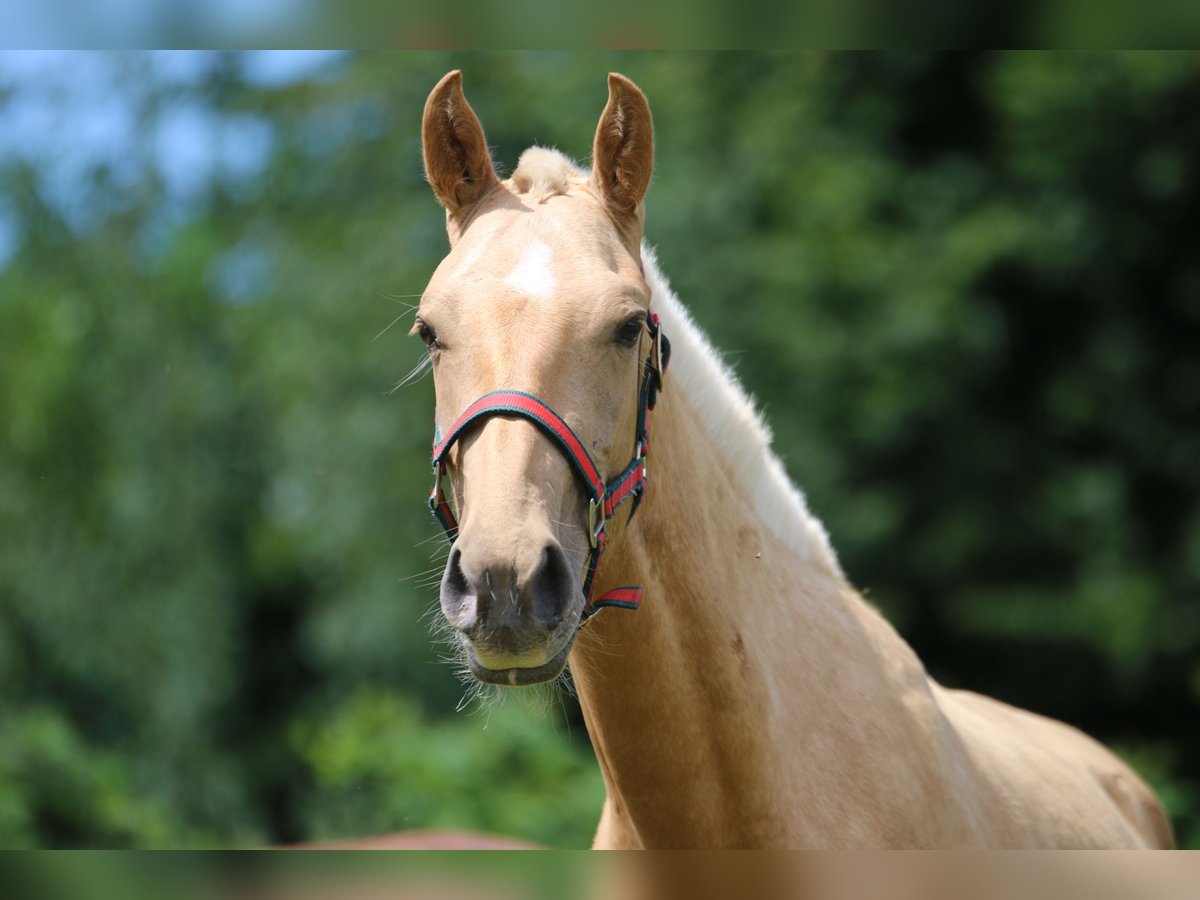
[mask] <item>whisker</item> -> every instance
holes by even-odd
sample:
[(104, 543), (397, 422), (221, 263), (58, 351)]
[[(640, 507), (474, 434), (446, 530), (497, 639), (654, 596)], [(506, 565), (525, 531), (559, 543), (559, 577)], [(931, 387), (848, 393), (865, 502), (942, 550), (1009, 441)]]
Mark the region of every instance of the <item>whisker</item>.
[(412, 370), (392, 387), (386, 394), (391, 395), (401, 388), (409, 385), (419, 380), (430, 368), (432, 364), (432, 356), (426, 351)]
[(398, 579), (399, 582), (409, 582), (421, 578), (425, 578), (433, 574), (440, 574), (440, 571), (436, 565), (423, 571), (404, 576)]
[(398, 322), (409, 314), (412, 310), (407, 310), (396, 317), (372, 339), (372, 342), (376, 341), (386, 333)]
[(443, 630), (446, 623), (444, 619), (440, 616), (441, 610), (439, 605), (430, 608), (421, 614), (418, 621), (425, 623), (430, 630), (434, 632), (439, 632)]
[(614, 658), (620, 657), (621, 653), (612, 646), (610, 642), (594, 629), (584, 628), (578, 632), (576, 640), (578, 644), (585, 646), (589, 653), (593, 651)]
[(388, 297), (387, 299), (396, 304), (405, 308), (406, 312), (413, 312), (419, 309), (419, 304), (408, 303), (396, 298)]

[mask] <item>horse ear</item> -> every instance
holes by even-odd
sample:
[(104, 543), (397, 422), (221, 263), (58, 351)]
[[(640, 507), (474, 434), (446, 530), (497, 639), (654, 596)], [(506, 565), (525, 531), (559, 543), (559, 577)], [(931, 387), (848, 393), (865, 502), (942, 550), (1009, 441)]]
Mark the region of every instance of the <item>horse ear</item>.
[(645, 95), (632, 81), (616, 72), (608, 75), (609, 98), (600, 119), (594, 141), (592, 181), (615, 211), (627, 215), (637, 211), (649, 185), (653, 166), (653, 130), (651, 114)]
[(463, 93), (461, 71), (455, 70), (443, 77), (430, 93), (424, 108), (422, 128), (422, 141), (426, 176), (436, 196), (452, 218), (460, 217), (484, 196), (498, 181), (481, 124)]

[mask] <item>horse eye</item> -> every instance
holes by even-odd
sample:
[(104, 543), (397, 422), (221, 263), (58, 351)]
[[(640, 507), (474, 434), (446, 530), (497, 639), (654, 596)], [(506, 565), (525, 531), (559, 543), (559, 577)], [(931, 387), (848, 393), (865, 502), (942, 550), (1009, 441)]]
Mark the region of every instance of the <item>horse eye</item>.
[(438, 342), (436, 334), (430, 327), (423, 322), (417, 322), (417, 328), (418, 334), (421, 339), (428, 347), (433, 348), (437, 346)]
[(628, 346), (636, 344), (642, 332), (644, 321), (644, 317), (639, 315), (622, 324), (616, 331), (615, 336), (615, 342)]

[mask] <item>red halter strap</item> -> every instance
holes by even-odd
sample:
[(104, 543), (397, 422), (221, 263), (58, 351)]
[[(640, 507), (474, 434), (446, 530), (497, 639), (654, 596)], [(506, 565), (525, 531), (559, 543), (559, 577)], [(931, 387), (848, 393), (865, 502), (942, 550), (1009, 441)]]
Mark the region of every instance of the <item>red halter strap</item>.
[(654, 344), (643, 368), (639, 397), (634, 457), (623, 472), (606, 483), (583, 444), (563, 418), (539, 398), (521, 391), (501, 390), (486, 394), (474, 401), (458, 418), (445, 436), (435, 436), (432, 458), (435, 482), (428, 501), (429, 507), (452, 543), (458, 538), (458, 523), (443, 489), (447, 454), (470, 427), (491, 416), (508, 416), (526, 418), (549, 436), (567, 459), (580, 481), (589, 500), (588, 525), (591, 546), (584, 571), (583, 591), (585, 598), (584, 621), (604, 607), (638, 609), (643, 591), (638, 585), (615, 588), (594, 601), (592, 595), (598, 565), (607, 543), (606, 524), (625, 500), (632, 498), (631, 519), (645, 493), (647, 483), (648, 415), (655, 405), (670, 354), (670, 344), (661, 332), (658, 315), (652, 313), (646, 327)]

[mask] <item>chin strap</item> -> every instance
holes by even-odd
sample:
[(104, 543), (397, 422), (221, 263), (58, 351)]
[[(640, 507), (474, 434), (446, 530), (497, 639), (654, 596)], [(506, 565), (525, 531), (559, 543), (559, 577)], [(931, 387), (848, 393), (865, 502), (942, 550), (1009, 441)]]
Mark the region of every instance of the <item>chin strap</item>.
[(606, 606), (634, 610), (639, 607), (643, 592), (640, 586), (618, 587), (593, 600), (592, 596), (598, 566), (607, 544), (606, 524), (626, 500), (631, 500), (629, 519), (636, 513), (647, 487), (646, 461), (649, 444), (648, 420), (663, 384), (663, 376), (670, 358), (670, 343), (662, 333), (658, 316), (652, 313), (646, 325), (653, 346), (644, 364), (639, 392), (634, 455), (628, 466), (612, 480), (605, 482), (583, 444), (561, 416), (539, 398), (521, 391), (501, 390), (482, 395), (467, 408), (443, 437), (436, 434), (432, 458), (435, 483), (427, 504), (452, 543), (458, 536), (458, 523), (443, 489), (447, 453), (470, 426), (492, 416), (510, 416), (523, 418), (533, 423), (549, 436), (567, 459), (580, 481), (589, 500), (587, 526), (591, 548), (584, 568), (583, 589), (585, 601), (583, 622)]

